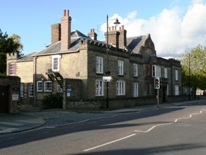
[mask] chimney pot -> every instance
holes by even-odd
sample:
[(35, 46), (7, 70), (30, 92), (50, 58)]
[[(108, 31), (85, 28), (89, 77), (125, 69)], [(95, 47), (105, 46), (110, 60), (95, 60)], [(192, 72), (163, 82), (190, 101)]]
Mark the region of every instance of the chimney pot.
[(96, 34), (94, 29), (90, 29), (90, 33), (88, 33), (88, 36), (94, 40), (97, 40), (97, 34)]

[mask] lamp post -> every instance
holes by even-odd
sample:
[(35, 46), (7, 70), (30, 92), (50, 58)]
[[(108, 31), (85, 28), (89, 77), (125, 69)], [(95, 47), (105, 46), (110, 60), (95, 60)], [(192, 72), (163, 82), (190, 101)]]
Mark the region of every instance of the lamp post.
[[(107, 39), (106, 37), (106, 52), (107, 56), (106, 63), (106, 73), (105, 71), (107, 78), (110, 74), (110, 72), (108, 66), (108, 54), (109, 50), (108, 43), (108, 31), (109, 25), (108, 27), (109, 21), (108, 14), (106, 18), (107, 23), (107, 27), (105, 28), (107, 28), (106, 35)], [(109, 94), (109, 82), (111, 81), (106, 81), (107, 92), (106, 93), (106, 109), (109, 109), (109, 96), (108, 98)], [(120, 24), (120, 23), (116, 17), (116, 21), (113, 23), (116, 25)]]

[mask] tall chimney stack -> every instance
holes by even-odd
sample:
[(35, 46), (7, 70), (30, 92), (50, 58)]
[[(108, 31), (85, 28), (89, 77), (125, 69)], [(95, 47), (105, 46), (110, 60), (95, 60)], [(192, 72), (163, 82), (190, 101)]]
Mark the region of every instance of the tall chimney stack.
[(51, 25), (52, 33), (51, 31), (52, 35), (51, 42), (53, 44), (61, 40), (61, 24), (59, 23), (57, 24), (55, 24)]
[(61, 50), (64, 51), (69, 49), (71, 42), (71, 22), (72, 18), (69, 15), (69, 10), (64, 10), (63, 15), (63, 17), (61, 19)]
[[(108, 27), (108, 44), (111, 44), (116, 47), (119, 48), (119, 33), (120, 32), (116, 31), (116, 26), (111, 26), (113, 27)], [(107, 38), (107, 32), (104, 33), (106, 40)]]
[(123, 47), (127, 46), (127, 34), (126, 36), (127, 32), (124, 28), (124, 26), (123, 24), (120, 28), (119, 26), (119, 33), (120, 31), (119, 40), (119, 48), (125, 48)]

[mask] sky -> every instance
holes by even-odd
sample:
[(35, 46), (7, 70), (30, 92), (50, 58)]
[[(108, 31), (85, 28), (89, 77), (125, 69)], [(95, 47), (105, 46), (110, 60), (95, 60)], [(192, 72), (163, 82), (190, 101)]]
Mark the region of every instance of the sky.
[(85, 0), (8, 0), (1, 0), (0, 7), (0, 28), (3, 33), (7, 33), (10, 37), (13, 33), (19, 35), (24, 48), (22, 52), (24, 54), (28, 54), (32, 52), (42, 50), (51, 43), (51, 24), (60, 23), (60, 20), (63, 14), (63, 10), (69, 10), (72, 18), (72, 22), (71, 30), (78, 30), (86, 35), (89, 33), (90, 29), (94, 29), (98, 36), (97, 35), (98, 40), (105, 40), (104, 33), (106, 30), (106, 17), (109, 16), (109, 26), (112, 26), (113, 20), (117, 18), (127, 31), (127, 37), (138, 36), (150, 34), (155, 46), (158, 57), (171, 58), (178, 58), (198, 45), (206, 46), (206, 0), (111, 0)]

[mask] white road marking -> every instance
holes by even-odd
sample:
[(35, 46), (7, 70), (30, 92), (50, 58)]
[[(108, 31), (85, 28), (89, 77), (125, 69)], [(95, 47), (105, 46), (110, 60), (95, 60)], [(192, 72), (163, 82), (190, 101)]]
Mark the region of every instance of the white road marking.
[(170, 123), (166, 123), (158, 124), (153, 126), (147, 130), (134, 130), (134, 132), (143, 133), (148, 133), (154, 129), (155, 128), (159, 126), (168, 125), (170, 125), (176, 123), (180, 120), (192, 118), (192, 116), (196, 115), (201, 114), (205, 111), (206, 111), (206, 109), (201, 109), (199, 113), (193, 113), (188, 116), (190, 117), (184, 117), (176, 119), (175, 120), (175, 121)]
[(151, 131), (155, 128), (159, 126), (168, 125), (173, 124), (173, 121), (172, 123), (168, 123), (158, 124), (153, 126), (147, 130), (143, 131), (145, 130), (134, 130), (134, 132), (145, 133), (147, 133)]
[[(179, 120), (192, 118), (193, 114), (194, 115), (202, 114), (205, 110), (206, 112), (206, 109), (201, 109), (199, 113), (193, 113), (188, 116), (190, 117), (184, 117), (176, 119), (175, 120), (175, 121), (170, 123), (166, 123), (158, 124), (153, 126), (147, 130), (134, 130), (134, 132), (139, 133), (148, 133), (154, 129), (155, 128), (159, 126), (168, 125), (174, 124), (175, 123), (179, 121)], [(131, 137), (136, 135), (135, 133), (130, 135), (129, 135), (125, 137), (119, 138), (121, 139), (117, 139), (113, 141), (112, 141), (99, 145), (83, 150), (83, 152), (87, 152), (101, 147), (117, 142)]]
[(125, 137), (119, 138), (121, 139), (117, 139), (113, 141), (112, 141), (99, 145), (93, 147), (83, 150), (85, 152), (93, 150), (107, 145), (120, 141), (131, 137), (137, 135), (135, 133), (130, 135), (129, 135)]

